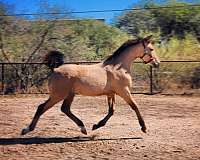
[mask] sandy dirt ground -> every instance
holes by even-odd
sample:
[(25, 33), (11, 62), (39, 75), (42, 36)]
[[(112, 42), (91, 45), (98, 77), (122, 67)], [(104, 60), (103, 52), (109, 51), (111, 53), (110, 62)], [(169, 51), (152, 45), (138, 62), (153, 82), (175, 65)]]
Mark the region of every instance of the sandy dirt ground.
[(149, 159), (156, 160), (200, 160), (200, 97), (172, 96), (164, 96), (158, 95), (154, 96), (134, 95), (135, 99), (144, 118), (148, 129), (146, 134), (141, 132), (136, 116), (133, 110), (118, 96), (116, 100), (116, 111), (114, 115), (105, 126), (95, 131), (91, 130), (92, 126), (105, 116), (107, 112), (107, 106), (106, 97), (87, 97), (77, 96), (74, 101), (72, 107), (73, 113), (79, 117), (85, 124), (87, 129), (88, 135), (83, 135), (74, 123), (60, 111), (60, 107), (61, 103), (57, 104), (43, 115), (34, 131), (24, 136), (20, 136), (21, 129), (27, 126), (32, 119), (38, 104), (44, 102), (48, 96), (39, 96), (34, 95), (30, 96), (0, 96), (0, 160), (28, 159), (46, 159), (50, 160), (61, 159), (59, 160), (73, 159), (90, 160), (95, 159), (124, 160), (128, 159), (133, 160)]

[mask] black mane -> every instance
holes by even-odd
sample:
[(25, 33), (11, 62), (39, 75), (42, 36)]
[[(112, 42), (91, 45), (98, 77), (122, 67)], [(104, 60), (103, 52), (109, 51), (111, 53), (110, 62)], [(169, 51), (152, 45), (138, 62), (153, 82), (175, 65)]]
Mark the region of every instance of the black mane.
[(128, 48), (141, 42), (141, 39), (134, 39), (132, 40), (128, 40), (124, 43), (111, 55), (106, 59), (104, 60), (103, 64), (108, 64), (111, 60), (116, 58), (120, 56), (122, 52)]

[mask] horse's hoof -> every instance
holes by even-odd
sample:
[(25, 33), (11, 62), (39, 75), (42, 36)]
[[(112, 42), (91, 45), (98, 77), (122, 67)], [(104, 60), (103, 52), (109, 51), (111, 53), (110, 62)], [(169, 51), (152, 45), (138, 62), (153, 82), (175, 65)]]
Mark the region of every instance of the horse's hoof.
[(94, 124), (92, 128), (92, 130), (95, 130), (99, 128), (98, 125)]
[(81, 127), (83, 126), (79, 127), (81, 128), (81, 132), (86, 135), (87, 135), (87, 131), (86, 131), (85, 127)]
[(141, 129), (145, 134), (146, 132), (146, 127), (142, 127)]
[(21, 134), (22, 135), (24, 135), (28, 133), (29, 131), (30, 133), (30, 131), (29, 127), (22, 129)]

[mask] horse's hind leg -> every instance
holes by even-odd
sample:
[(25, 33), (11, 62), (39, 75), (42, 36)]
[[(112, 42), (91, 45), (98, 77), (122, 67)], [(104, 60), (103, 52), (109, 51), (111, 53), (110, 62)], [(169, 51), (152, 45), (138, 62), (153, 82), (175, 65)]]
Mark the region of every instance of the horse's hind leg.
[(41, 115), (49, 109), (58, 102), (60, 101), (57, 99), (51, 98), (50, 97), (47, 101), (42, 104), (39, 105), (37, 110), (32, 121), (28, 127), (23, 129), (21, 133), (21, 135), (24, 135), (28, 133), (29, 132), (34, 130), (39, 119)]
[(72, 102), (74, 98), (74, 94), (72, 93), (70, 94), (69, 94), (67, 98), (63, 101), (63, 103), (61, 107), (61, 111), (67, 115), (71, 120), (75, 122), (78, 126), (79, 128), (80, 126), (81, 130), (82, 133), (87, 135), (87, 132), (85, 127), (82, 121), (73, 114), (70, 109), (71, 105)]
[(114, 113), (115, 107), (114, 109), (115, 99), (115, 95), (110, 96), (106, 97), (108, 98), (108, 104), (109, 108), (108, 113), (103, 119), (96, 124), (94, 124), (92, 130), (95, 130), (105, 125), (110, 118)]

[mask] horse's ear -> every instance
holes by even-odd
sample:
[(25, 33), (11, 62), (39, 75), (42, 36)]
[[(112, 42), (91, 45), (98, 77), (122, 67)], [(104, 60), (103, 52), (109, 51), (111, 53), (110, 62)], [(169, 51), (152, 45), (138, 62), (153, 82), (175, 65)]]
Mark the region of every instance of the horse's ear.
[(151, 39), (153, 36), (154, 35), (151, 35), (146, 37), (142, 40), (144, 41), (148, 43), (149, 43)]

